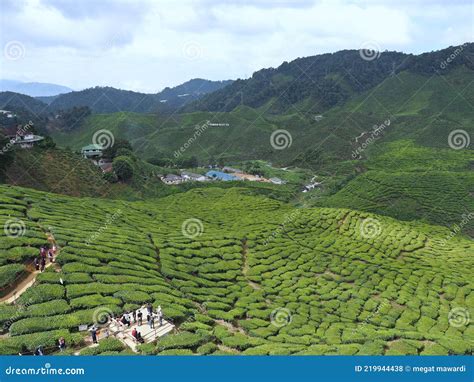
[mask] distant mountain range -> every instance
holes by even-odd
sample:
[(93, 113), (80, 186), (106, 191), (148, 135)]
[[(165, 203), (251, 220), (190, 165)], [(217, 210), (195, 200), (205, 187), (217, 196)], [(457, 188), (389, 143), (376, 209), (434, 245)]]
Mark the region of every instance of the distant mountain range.
[(49, 83), (31, 82), (23, 82), (14, 80), (2, 79), (0, 82), (0, 91), (8, 91), (22, 94), (27, 95), (33, 97), (48, 97), (71, 92), (73, 89), (65, 86), (54, 84)]
[(30, 108), (34, 113), (43, 112), (56, 112), (77, 107), (87, 106), (95, 113), (111, 113), (120, 111), (141, 113), (160, 112), (171, 112), (207, 94), (220, 89), (232, 83), (234, 81), (213, 81), (202, 79), (194, 79), (172, 88), (167, 87), (159, 93), (149, 94), (107, 87), (98, 87), (90, 88), (79, 91), (69, 90), (66, 94), (37, 96), (33, 98), (25, 93), (12, 91), (0, 92), (0, 107), (4, 109), (14, 109), (19, 106), (26, 109)]
[(267, 68), (256, 72), (248, 79), (234, 81), (231, 85), (203, 97), (187, 106), (185, 111), (230, 111), (241, 105), (257, 108), (263, 107), (267, 112), (280, 114), (284, 112), (307, 111), (318, 113), (344, 103), (352, 97), (376, 86), (389, 78), (406, 71), (423, 75), (445, 74), (462, 65), (474, 70), (474, 43), (466, 43), (459, 46), (417, 55), (394, 52), (365, 52), (357, 50), (347, 50), (296, 59), (290, 62), (284, 62), (277, 68)]

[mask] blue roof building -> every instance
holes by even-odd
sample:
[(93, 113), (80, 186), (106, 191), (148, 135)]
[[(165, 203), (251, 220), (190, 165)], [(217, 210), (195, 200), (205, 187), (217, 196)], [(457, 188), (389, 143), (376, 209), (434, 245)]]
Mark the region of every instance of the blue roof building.
[(239, 180), (239, 178), (231, 174), (226, 173), (218, 171), (215, 171), (211, 170), (213, 171), (209, 171), (205, 174), (210, 178), (216, 180), (226, 181)]

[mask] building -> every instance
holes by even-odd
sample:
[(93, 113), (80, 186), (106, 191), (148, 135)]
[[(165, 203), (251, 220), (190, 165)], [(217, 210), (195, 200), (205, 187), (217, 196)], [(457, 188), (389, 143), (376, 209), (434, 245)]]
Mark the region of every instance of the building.
[(84, 158), (93, 160), (95, 164), (98, 164), (99, 159), (102, 157), (103, 153), (103, 147), (100, 145), (94, 144), (93, 144), (86, 146), (82, 147), (81, 152), (81, 153)]
[(18, 144), (21, 148), (26, 149), (32, 148), (35, 144), (44, 139), (44, 137), (36, 135), (29, 133), (27, 133), (23, 135), (17, 135), (14, 139), (14, 144)]
[(285, 184), (286, 184), (286, 181), (283, 180), (279, 178), (275, 177), (269, 179), (271, 183), (280, 185)]
[(208, 171), (206, 174), (206, 176), (212, 179), (217, 180), (224, 181), (228, 181), (239, 180), (239, 178), (233, 175), (227, 173), (211, 170), (213, 171)]
[(239, 173), (243, 172), (241, 170), (226, 166), (222, 168), (222, 171), (228, 173)]
[(210, 179), (207, 176), (184, 171), (182, 172), (181, 173), (181, 177), (186, 181), (196, 181), (200, 182), (207, 181)]
[(169, 174), (161, 178), (161, 179), (165, 184), (170, 185), (183, 183), (185, 180), (180, 176), (172, 174)]

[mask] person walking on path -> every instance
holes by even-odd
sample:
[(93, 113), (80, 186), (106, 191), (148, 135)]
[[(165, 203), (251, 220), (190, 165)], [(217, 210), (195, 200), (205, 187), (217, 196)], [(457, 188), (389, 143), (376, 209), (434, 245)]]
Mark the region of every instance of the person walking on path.
[(42, 273), (45, 269), (46, 261), (46, 259), (45, 258), (41, 258), (41, 269), (40, 269)]
[(64, 337), (61, 337), (58, 342), (59, 346), (58, 346), (61, 352), (65, 350), (66, 348), (66, 343)]
[(147, 303), (147, 304), (146, 308), (149, 315), (151, 315), (153, 311), (153, 307), (152, 307), (151, 303)]
[(97, 330), (95, 326), (93, 326), (90, 332), (91, 334), (92, 340), (94, 344), (97, 344), (98, 343), (97, 338)]
[(141, 326), (142, 324), (143, 313), (140, 310), (137, 315), (138, 325)]
[(157, 309), (157, 315), (159, 322), (159, 323), (160, 328), (163, 324), (163, 313), (160, 305)]
[(132, 313), (133, 323), (136, 323), (137, 318), (137, 314), (136, 310), (133, 310)]
[(34, 262), (35, 269), (37, 272), (40, 268), (40, 263), (38, 257), (35, 257)]
[(150, 325), (150, 329), (154, 329), (155, 328), (154, 321), (155, 323), (155, 318), (153, 314), (151, 314), (149, 323)]
[(50, 263), (53, 263), (54, 261), (53, 252), (51, 248), (48, 252), (48, 256)]

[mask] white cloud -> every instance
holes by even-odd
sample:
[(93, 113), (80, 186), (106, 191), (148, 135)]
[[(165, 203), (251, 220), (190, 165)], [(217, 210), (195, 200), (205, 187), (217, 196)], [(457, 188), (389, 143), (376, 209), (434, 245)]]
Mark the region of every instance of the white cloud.
[[(375, 41), (382, 49), (407, 51), (416, 53), (438, 49), (472, 39), (471, 2), (456, 1), (450, 4), (439, 1), (429, 1), (429, 8), (424, 1), (403, 1), (397, 4), (390, 1), (374, 0), (359, 2), (347, 0), (325, 1), (233, 1), (189, 0), (185, 1), (119, 0), (96, 1), (54, 0), (24, 0), (10, 3), (2, 15), (0, 41), (3, 47), (10, 40), (20, 41), (25, 47), (25, 58), (14, 62), (2, 59), (1, 77), (60, 83), (75, 88), (104, 85), (154, 92), (166, 86), (172, 86), (194, 77), (202, 77), (212, 79), (244, 78), (262, 67), (275, 66), (298, 57), (346, 49), (357, 49), (365, 41)], [(192, 57), (185, 52), (189, 44), (199, 51)]]

